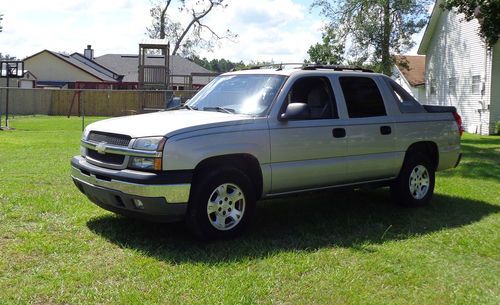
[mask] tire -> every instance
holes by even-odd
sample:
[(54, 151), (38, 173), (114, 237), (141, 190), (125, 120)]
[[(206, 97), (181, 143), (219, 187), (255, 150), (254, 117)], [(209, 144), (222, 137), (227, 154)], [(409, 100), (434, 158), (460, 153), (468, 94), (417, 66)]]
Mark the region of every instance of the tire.
[(219, 168), (206, 170), (200, 176), (196, 178), (190, 198), (187, 216), (187, 221), (188, 227), (194, 235), (203, 240), (225, 239), (240, 235), (247, 227), (254, 215), (256, 198), (254, 188), (252, 183), (248, 176), (240, 170), (235, 168)]
[(406, 158), (400, 173), (398, 177), (391, 186), (391, 192), (394, 202), (402, 206), (413, 207), (424, 206), (428, 204), (432, 198), (435, 184), (435, 168), (426, 156), (422, 153), (417, 152), (411, 154)]

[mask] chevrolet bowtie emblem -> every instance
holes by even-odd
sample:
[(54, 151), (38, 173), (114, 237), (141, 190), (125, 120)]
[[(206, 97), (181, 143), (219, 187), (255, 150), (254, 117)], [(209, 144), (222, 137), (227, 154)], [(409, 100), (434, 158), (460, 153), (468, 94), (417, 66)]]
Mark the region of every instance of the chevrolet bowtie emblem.
[(105, 147), (106, 142), (100, 142), (100, 143), (96, 145), (96, 149), (99, 154), (105, 154), (106, 150), (106, 145)]

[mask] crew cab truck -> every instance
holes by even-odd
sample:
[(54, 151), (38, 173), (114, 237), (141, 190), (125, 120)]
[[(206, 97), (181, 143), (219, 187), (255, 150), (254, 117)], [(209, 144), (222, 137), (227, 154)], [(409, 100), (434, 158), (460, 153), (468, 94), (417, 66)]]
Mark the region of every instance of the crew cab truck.
[(290, 69), (257, 69), (226, 73), (216, 78), (184, 105), (173, 110), (108, 119), (91, 124), (86, 128), (81, 139), (81, 154), (71, 159), (71, 175), (78, 189), (97, 205), (119, 214), (159, 221), (185, 220), (193, 233), (204, 239), (224, 238), (240, 234), (253, 217), (257, 200), (301, 192), (348, 186), (372, 185), (389, 186), (395, 201), (401, 205), (418, 206), (427, 204), (432, 198), (436, 172), (457, 166), (460, 160), (461, 120), (454, 107), (423, 106), (389, 77), (361, 69), (313, 65)]

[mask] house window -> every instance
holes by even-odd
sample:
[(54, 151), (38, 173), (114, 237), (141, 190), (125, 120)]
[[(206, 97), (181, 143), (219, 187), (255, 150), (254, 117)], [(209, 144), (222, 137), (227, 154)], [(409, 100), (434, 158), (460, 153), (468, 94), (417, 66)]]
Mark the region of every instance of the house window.
[(448, 94), (451, 95), (456, 95), (456, 78), (454, 77), (450, 78), (449, 77), (448, 86)]
[(434, 79), (431, 79), (429, 83), (430, 83), (429, 88), (430, 86), (430, 95), (432, 96), (436, 96), (437, 91), (436, 88), (436, 83)]
[(481, 76), (479, 75), (474, 75), (472, 78), (472, 94), (480, 94), (481, 88)]

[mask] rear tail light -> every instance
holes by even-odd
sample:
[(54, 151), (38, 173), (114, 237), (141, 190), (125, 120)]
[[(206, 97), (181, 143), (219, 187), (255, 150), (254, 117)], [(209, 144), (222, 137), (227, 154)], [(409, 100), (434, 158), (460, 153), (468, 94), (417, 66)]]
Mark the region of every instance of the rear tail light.
[(462, 124), (462, 120), (460, 115), (456, 112), (454, 112), (452, 113), (455, 120), (456, 121), (460, 136), (462, 136), (462, 135), (464, 131)]

